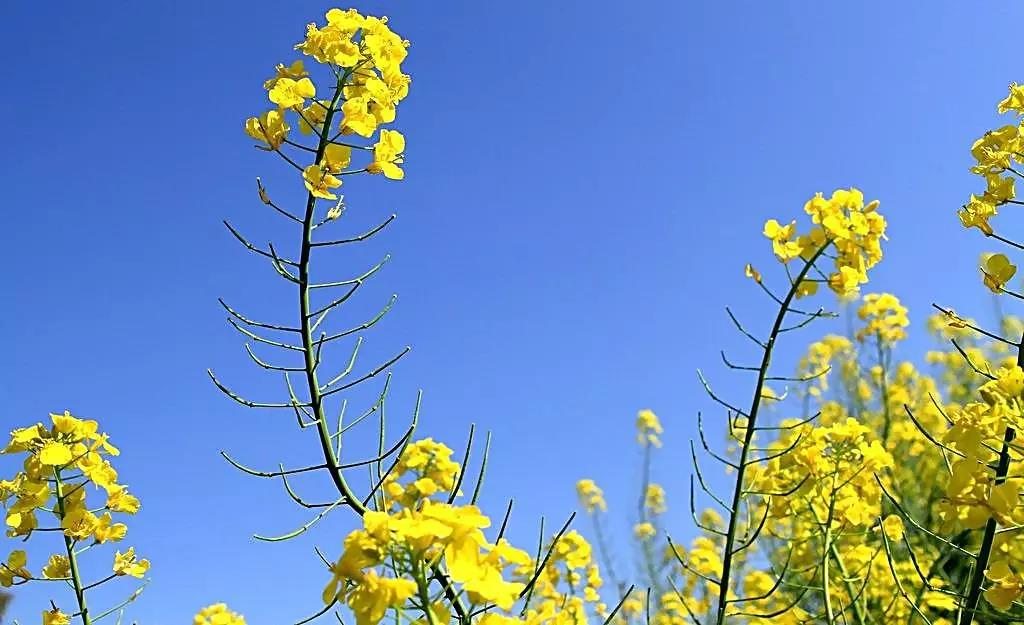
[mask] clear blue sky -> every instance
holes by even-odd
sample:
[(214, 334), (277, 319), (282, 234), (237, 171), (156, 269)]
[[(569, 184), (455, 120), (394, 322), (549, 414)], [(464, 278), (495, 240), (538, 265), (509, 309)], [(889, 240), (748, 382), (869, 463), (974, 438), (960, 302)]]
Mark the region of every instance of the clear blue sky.
[[(979, 182), (968, 174), (970, 142), (995, 121), (994, 104), (1021, 74), (1019, 28), (1024, 9), (1011, 3), (609, 2), (360, 2), (360, 10), (391, 15), (394, 28), (413, 41), (407, 66), (415, 81), (398, 119), (408, 138), (406, 182), (374, 180), (347, 185), (352, 232), (397, 210), (399, 221), (365, 250), (334, 256), (321, 268), (347, 278), (390, 251), (394, 259), (345, 317), (356, 322), (397, 292), (397, 309), (368, 336), (362, 369), (409, 343), (415, 350), (396, 370), (391, 406), (395, 432), (424, 388), (422, 432), (461, 447), (470, 421), (495, 435), (484, 505), (499, 517), (507, 495), (516, 495), (513, 536), (530, 544), (540, 515), (556, 524), (575, 507), (573, 482), (588, 475), (604, 485), (625, 528), (638, 472), (631, 422), (638, 407), (653, 407), (669, 430), (656, 473), (670, 488), (669, 528), (677, 537), (690, 534), (684, 510), (685, 450), (697, 410), (712, 411), (693, 374), (702, 365), (724, 391), (744, 391), (719, 365), (718, 349), (743, 350), (721, 309), (731, 303), (755, 329), (767, 325), (765, 301), (741, 275), (744, 262), (772, 267), (760, 230), (766, 217), (795, 218), (812, 192), (855, 184), (879, 200), (891, 223), (885, 262), (874, 271), (874, 287), (898, 292), (920, 322), (932, 300), (980, 314), (988, 308), (975, 266), (984, 241), (960, 229), (954, 211)], [(291, 622), (315, 608), (325, 578), (311, 545), (336, 555), (351, 518), (339, 513), (311, 536), (286, 544), (252, 544), (251, 533), (283, 533), (304, 522), (304, 511), (292, 509), (280, 484), (240, 476), (217, 456), (220, 448), (260, 467), (315, 458), (315, 447), (288, 416), (248, 411), (222, 397), (205, 378), (207, 366), (252, 395), (279, 398), (280, 382), (252, 367), (217, 303), (218, 295), (255, 315), (288, 320), (295, 300), (266, 267), (239, 248), (219, 223), (228, 217), (260, 242), (273, 237), (286, 249), (295, 236), (257, 201), (253, 178), (259, 174), (277, 198), (294, 193), (296, 179), (282, 164), (251, 148), (241, 121), (267, 106), (260, 84), (329, 5), (316, 2), (183, 2), (9, 4), (0, 45), (6, 62), (3, 249), (6, 260), (0, 387), (5, 429), (66, 409), (99, 419), (122, 447), (121, 474), (143, 500), (143, 512), (131, 523), (130, 542), (153, 561), (152, 584), (131, 614), (148, 625), (186, 623), (198, 605), (225, 599), (257, 625)], [(34, 623), (46, 589), (29, 587), (16, 601), (14, 613)], [(313, 499), (323, 489), (299, 485)], [(37, 555), (49, 538), (33, 538)]]

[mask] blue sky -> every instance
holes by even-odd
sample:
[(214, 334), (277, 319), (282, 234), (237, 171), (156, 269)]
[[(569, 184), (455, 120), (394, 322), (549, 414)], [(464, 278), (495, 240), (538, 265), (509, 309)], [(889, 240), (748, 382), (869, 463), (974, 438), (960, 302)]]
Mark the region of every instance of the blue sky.
[[(765, 218), (796, 218), (810, 194), (853, 184), (880, 201), (891, 226), (885, 261), (873, 273), (872, 288), (897, 292), (919, 323), (934, 300), (980, 316), (991, 308), (975, 269), (985, 243), (976, 231), (962, 232), (954, 211), (979, 182), (968, 173), (970, 142), (996, 122), (994, 105), (1020, 73), (1018, 28), (1024, 9), (1011, 3), (522, 2), (362, 2), (358, 9), (391, 15), (395, 29), (414, 42), (406, 66), (415, 81), (397, 122), (408, 138), (406, 182), (367, 180), (346, 185), (351, 233), (397, 210), (398, 222), (366, 248), (327, 257), (322, 276), (350, 277), (390, 251), (392, 260), (344, 317), (357, 323), (398, 292), (396, 310), (367, 336), (362, 371), (408, 344), (415, 349), (396, 369), (389, 409), (397, 433), (423, 388), (422, 432), (461, 448), (470, 422), (495, 434), (483, 505), (496, 517), (514, 494), (513, 537), (530, 545), (540, 516), (555, 525), (575, 508), (573, 482), (587, 475), (605, 486), (622, 529), (630, 519), (639, 461), (631, 426), (637, 408), (650, 407), (660, 413), (668, 434), (654, 474), (670, 488), (669, 531), (686, 537), (684, 452), (699, 410), (713, 412), (693, 373), (702, 366), (722, 390), (743, 398), (746, 386), (719, 366), (718, 349), (744, 353), (722, 310), (727, 303), (761, 332), (769, 324), (767, 303), (741, 273), (748, 260), (769, 274), (774, 262), (760, 231)], [(284, 321), (294, 314), (294, 296), (268, 270), (234, 243), (219, 222), (227, 217), (258, 241), (273, 239), (289, 250), (295, 234), (257, 202), (253, 177), (261, 175), (274, 197), (296, 198), (296, 179), (281, 163), (251, 148), (241, 121), (268, 106), (260, 84), (329, 5), (316, 2), (182, 2), (171, 3), (12, 4), (6, 11), (0, 45), (6, 64), (4, 183), (5, 301), (0, 330), (7, 356), (0, 365), (4, 428), (27, 424), (64, 409), (99, 419), (123, 450), (120, 473), (144, 501), (129, 540), (153, 560), (152, 583), (130, 615), (151, 625), (187, 622), (198, 606), (223, 599), (247, 614), (251, 625), (291, 622), (315, 609), (325, 577), (311, 546), (336, 554), (351, 518), (338, 513), (313, 534), (288, 544), (253, 544), (251, 533), (284, 533), (305, 521), (277, 484), (240, 476), (216, 455), (222, 448), (259, 467), (315, 459), (315, 443), (286, 416), (249, 411), (223, 398), (206, 379), (207, 367), (254, 396), (280, 398), (280, 382), (252, 367), (216, 301), (220, 295), (243, 310)], [(18, 596), (13, 613), (32, 623), (49, 593), (29, 587)], [(928, 344), (920, 335), (907, 343), (910, 357)], [(31, 546), (43, 559), (47, 536)], [(325, 490), (302, 484), (311, 499)], [(809, 329), (792, 349), (820, 333)]]

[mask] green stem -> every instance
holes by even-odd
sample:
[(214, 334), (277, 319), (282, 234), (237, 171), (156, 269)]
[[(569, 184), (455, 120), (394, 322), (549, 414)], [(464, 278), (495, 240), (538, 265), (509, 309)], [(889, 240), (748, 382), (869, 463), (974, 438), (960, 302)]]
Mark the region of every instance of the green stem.
[(856, 598), (857, 594), (849, 578), (848, 572), (837, 548), (835, 538), (832, 533), (832, 526), (835, 516), (835, 505), (838, 498), (838, 489), (835, 484), (839, 473), (833, 473), (833, 488), (825, 530), (824, 544), (823, 579), (826, 613), (829, 624), (833, 623), (835, 618), (832, 611), (830, 592), (829, 562), (830, 558), (836, 562), (850, 601), (850, 607), (858, 624), (865, 625), (864, 617)]
[(835, 621), (833, 611), (830, 593), (829, 558), (831, 547), (831, 528), (826, 526), (824, 539), (825, 543), (825, 552), (822, 565), (823, 594), (825, 613), (828, 625), (832, 625)]
[(831, 555), (836, 564), (843, 579), (843, 582), (851, 601), (851, 606), (856, 622), (860, 625), (865, 625), (866, 623), (863, 612), (856, 599), (857, 594), (853, 585), (850, 580), (849, 573), (841, 556), (835, 542), (832, 542), (830, 548)]
[(438, 625), (437, 621), (432, 609), (429, 593), (428, 582), (422, 561), (416, 563), (414, 572), (419, 596), (426, 617), (429, 625)]
[[(958, 621), (959, 625), (972, 625), (983, 589), (984, 575), (990, 560), (998, 523), (994, 517), (990, 517), (986, 524), (981, 545), (969, 585), (965, 602)], [(1015, 430), (1008, 426), (1004, 432), (1003, 442), (1000, 452), (994, 480), (995, 486), (1004, 483), (1008, 474), (1010, 461), (1009, 448), (1015, 436)], [(1017, 365), (1024, 368), (1024, 335), (1018, 347)]]
[(607, 573), (610, 581), (620, 594), (624, 592), (625, 588), (615, 573), (601, 522), (599, 512), (595, 510), (593, 514), (591, 515), (597, 544), (599, 557), (603, 567)]
[[(317, 344), (313, 337), (314, 330), (310, 302), (310, 277), (309, 272), (311, 252), (314, 246), (312, 238), (315, 221), (316, 198), (311, 192), (307, 194), (307, 200), (303, 221), (303, 235), (297, 271), (301, 336), (304, 356), (305, 373), (310, 399), (309, 403), (314, 415), (319, 440), (329, 473), (336, 488), (344, 498), (346, 505), (361, 516), (368, 510), (346, 481), (339, 464), (340, 440), (339, 436), (339, 452), (335, 451), (324, 408), (324, 404), (316, 370), (317, 364)], [(351, 71), (346, 71), (338, 80), (329, 110), (326, 115), (315, 154), (315, 164), (320, 162), (330, 141), (327, 137), (336, 111), (336, 106), (343, 96), (343, 89)], [(433, 565), (434, 577), (440, 581), (452, 606), (463, 623), (468, 623), (468, 612), (439, 565)]]
[[(650, 478), (652, 457), (652, 446), (649, 441), (645, 441), (642, 474), (641, 492), (638, 504), (639, 514), (639, 523), (650, 523), (647, 507), (647, 491), (651, 482)], [(661, 577), (658, 573), (650, 537), (642, 540), (641, 549), (645, 567), (649, 580), (649, 588), (653, 588), (660, 597), (661, 593), (659, 581)]]
[[(83, 625), (91, 625), (92, 621), (89, 615), (85, 593), (85, 588), (79, 570), (76, 553), (74, 547), (76, 542), (69, 536), (64, 533), (63, 538), (68, 559), (71, 577), (71, 583), (75, 593), (81, 618)], [(62, 482), (59, 468), (54, 467), (55, 493), (57, 501), (58, 512), (62, 525), (66, 514)]]
[(774, 346), (791, 303), (796, 294), (798, 286), (818, 258), (825, 250), (831, 242), (824, 245), (808, 260), (792, 283), (781, 305), (766, 343), (749, 411), (741, 449), (732, 501), (729, 511), (729, 520), (724, 549), (722, 573), (720, 581), (715, 625), (724, 625), (729, 598), (730, 577), (732, 568), (740, 503), (745, 493), (743, 485), (749, 451), (755, 430), (757, 414), (762, 400), (761, 396), (770, 364)]
[[(959, 625), (971, 625), (974, 621), (976, 611), (983, 589), (984, 575), (988, 566), (991, 555), (998, 523), (994, 517), (990, 517), (985, 527), (981, 545), (969, 585), (965, 602), (959, 618)], [(1009, 454), (1009, 445), (1015, 436), (1014, 428), (1006, 428), (995, 477), (995, 485), (1005, 482), (1008, 471), (1010, 459)]]

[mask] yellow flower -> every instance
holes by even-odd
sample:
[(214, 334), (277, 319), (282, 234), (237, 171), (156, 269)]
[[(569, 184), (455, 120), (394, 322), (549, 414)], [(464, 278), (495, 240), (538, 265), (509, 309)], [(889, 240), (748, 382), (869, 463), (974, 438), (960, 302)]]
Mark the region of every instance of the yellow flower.
[(881, 526), (882, 530), (890, 541), (898, 541), (902, 540), (904, 533), (904, 526), (902, 518), (897, 515), (889, 515), (882, 521)]
[(636, 423), (636, 427), (638, 434), (638, 442), (645, 447), (649, 446), (660, 447), (661, 443), (659, 436), (663, 432), (662, 427), (658, 418), (652, 410), (645, 409), (638, 412)]
[(270, 150), (274, 150), (279, 148), (287, 137), (290, 128), (286, 122), (283, 114), (277, 110), (271, 110), (264, 113), (259, 117), (253, 117), (246, 120), (245, 129), (247, 134), (254, 139), (266, 144)]
[(897, 297), (889, 293), (871, 293), (863, 297), (862, 304), (857, 313), (860, 319), (867, 322), (865, 326), (856, 332), (856, 340), (863, 341), (869, 337), (874, 337), (886, 344), (890, 344), (896, 341), (906, 338), (905, 328), (909, 326), (909, 320), (907, 316), (907, 309), (902, 305)]
[(299, 120), (299, 128), (301, 133), (308, 135), (315, 131), (319, 133), (322, 129), (324, 123), (330, 106), (330, 101), (326, 100), (314, 100), (300, 111)]
[(999, 560), (991, 563), (989, 567), (985, 572), (985, 577), (994, 582), (984, 593), (986, 600), (999, 610), (1008, 610), (1014, 601), (1024, 593), (1024, 580), (1021, 575), (1013, 572), (1005, 560)]
[(989, 223), (989, 219), (997, 214), (997, 209), (995, 204), (987, 201), (972, 194), (970, 201), (958, 211), (958, 215), (962, 224), (965, 228), (976, 227), (987, 235), (993, 234), (993, 230)]
[(107, 498), (105, 506), (113, 512), (120, 512), (130, 514), (136, 514), (140, 508), (140, 502), (136, 497), (128, 493), (127, 488), (121, 485), (117, 485), (107, 489)]
[(971, 152), (978, 163), (971, 170), (978, 174), (996, 173), (1006, 170), (1010, 165), (1016, 153), (1021, 151), (1019, 127), (1015, 125), (1006, 125), (997, 129), (987, 132), (972, 145)]
[(983, 196), (984, 200), (993, 204), (999, 205), (1004, 204), (1015, 197), (1015, 178), (1010, 176), (1003, 177), (995, 173), (989, 173), (985, 175), (987, 188)]
[(1010, 84), (1008, 96), (998, 104), (998, 113), (1003, 114), (1009, 111), (1013, 111), (1019, 114), (1024, 114), (1024, 87), (1015, 82)]
[(119, 551), (115, 552), (113, 567), (113, 572), (119, 576), (129, 576), (139, 578), (143, 577), (150, 567), (150, 562), (146, 559), (137, 559), (135, 552), (134, 547), (129, 547), (127, 551), (123, 554)]
[(9, 442), (3, 453), (9, 454), (23, 452), (29, 450), (31, 446), (39, 441), (42, 435), (42, 424), (37, 424), (29, 427), (17, 429), (11, 432), (11, 437)]
[(382, 578), (370, 570), (348, 597), (348, 604), (355, 615), (357, 625), (377, 625), (383, 617), (389, 608), (399, 607), (415, 594), (417, 590), (416, 583), (411, 580), (404, 579)]
[(649, 522), (638, 523), (634, 528), (634, 534), (637, 539), (642, 541), (646, 541), (652, 538), (656, 535), (656, 528)]
[(53, 440), (48, 440), (43, 445), (38, 454), (39, 461), (44, 465), (49, 466), (63, 466), (70, 462), (74, 457), (69, 447), (63, 443)]
[(96, 437), (98, 425), (96, 421), (79, 419), (71, 415), (69, 411), (66, 411), (62, 414), (50, 414), (54, 435), (60, 434), (67, 435), (71, 440), (76, 442), (85, 439), (91, 439)]
[(763, 232), (764, 236), (772, 240), (773, 246), (773, 250), (778, 259), (784, 263), (794, 259), (800, 257), (803, 249), (797, 241), (793, 240), (796, 233), (796, 223), (794, 221), (783, 227), (776, 219), (769, 219), (764, 226)]
[(593, 514), (596, 510), (606, 511), (607, 507), (602, 491), (593, 480), (589, 479), (578, 480), (576, 487), (577, 493), (581, 503), (585, 508), (588, 514)]
[(315, 86), (309, 78), (302, 78), (298, 80), (287, 78), (278, 78), (268, 93), (269, 99), (281, 109), (292, 108), (301, 108), (305, 103), (306, 99), (314, 98), (316, 94)]
[(983, 275), (983, 282), (989, 289), (995, 293), (1000, 293), (1003, 289), (1006, 283), (1015, 275), (1017, 268), (1011, 263), (1006, 255), (998, 253), (989, 256), (985, 259), (985, 263), (982, 269)]
[(326, 145), (321, 163), (326, 170), (331, 173), (339, 173), (349, 166), (352, 152), (351, 147), (343, 145), (333, 144)]
[(340, 127), (342, 133), (347, 134), (355, 133), (368, 138), (373, 134), (379, 123), (377, 117), (373, 115), (370, 109), (371, 103), (368, 98), (360, 96), (347, 99), (342, 105), (343, 118)]
[(836, 293), (844, 296), (855, 295), (858, 291), (860, 284), (866, 281), (866, 275), (853, 267), (849, 266), (841, 266), (838, 271), (829, 275), (828, 283), (831, 289)]
[[(430, 438), (426, 438), (411, 444), (405, 449), (398, 463), (385, 480), (384, 485), (385, 492), (391, 497), (394, 506), (416, 507), (419, 501), (440, 492), (450, 492), (454, 487), (459, 468), (459, 464), (451, 460), (452, 451), (449, 447)], [(400, 481), (409, 474), (414, 478), (405, 486)]]
[(353, 67), (363, 59), (359, 46), (352, 38), (358, 30), (363, 29), (367, 20), (353, 9), (346, 11), (332, 9), (326, 14), (327, 24), (323, 29), (313, 24), (308, 25), (305, 40), (296, 46), (296, 49), (322, 63), (333, 63), (346, 68)]
[(285, 78), (293, 80), (299, 80), (310, 75), (305, 69), (304, 64), (302, 60), (296, 60), (289, 67), (279, 63), (275, 68), (275, 76), (264, 82), (264, 89), (269, 90), (273, 89), (280, 79)]
[(500, 569), (493, 567), (482, 568), (479, 576), (464, 583), (463, 587), (472, 602), (482, 604), (493, 603), (503, 610), (507, 611), (511, 609), (526, 585), (520, 582), (509, 582), (503, 579)]
[(42, 621), (43, 625), (70, 625), (70, 616), (57, 608), (53, 608), (52, 610), (44, 611), (42, 614)]
[(43, 577), (49, 579), (63, 579), (69, 577), (70, 573), (70, 564), (67, 556), (56, 554), (50, 556), (48, 562), (42, 571)]
[(27, 561), (27, 553), (23, 550), (14, 550), (9, 554), (6, 563), (0, 563), (0, 586), (7, 587), (11, 587), (16, 579), (28, 579), (33, 577), (26, 567)]
[(303, 170), (303, 178), (305, 186), (314, 197), (332, 200), (338, 199), (336, 195), (330, 192), (330, 189), (341, 187), (342, 181), (333, 175), (323, 167), (319, 165), (310, 165)]
[(230, 611), (227, 605), (223, 603), (217, 603), (203, 608), (196, 614), (193, 621), (193, 625), (247, 625), (243, 616), (234, 612)]
[(97, 542), (102, 544), (109, 541), (114, 542), (120, 541), (125, 537), (127, 530), (126, 524), (120, 523), (114, 523), (109, 512), (104, 514), (99, 519), (93, 532), (94, 537)]
[(804, 278), (796, 286), (796, 296), (798, 299), (814, 295), (817, 293), (819, 284), (817, 281)]
[(366, 168), (371, 174), (383, 173), (388, 179), (400, 180), (404, 178), (404, 171), (398, 166), (404, 162), (403, 154), (405, 147), (405, 138), (400, 132), (391, 130), (382, 130), (378, 141), (374, 146), (374, 161)]
[[(347, 582), (351, 580), (357, 581), (363, 578), (363, 569), (380, 564), (385, 554), (386, 543), (383, 545), (366, 531), (358, 530), (349, 533), (344, 542), (344, 552), (337, 562), (333, 563), (329, 568), (332, 575), (331, 579), (325, 587), (321, 597), (326, 605), (337, 599), (344, 600)], [(369, 519), (364, 517), (364, 523), (372, 523), (375, 512), (368, 512)]]
[(651, 483), (646, 488), (644, 499), (644, 505), (647, 510), (653, 514), (663, 514), (667, 509), (665, 501), (665, 491), (663, 487), (657, 484)]
[[(64, 529), (65, 535), (79, 540), (83, 540), (91, 536), (96, 529), (99, 523), (99, 519), (91, 512), (85, 508), (84, 501), (77, 501), (75, 502), (66, 502), (66, 512), (61, 524)], [(77, 492), (81, 492), (80, 488)]]

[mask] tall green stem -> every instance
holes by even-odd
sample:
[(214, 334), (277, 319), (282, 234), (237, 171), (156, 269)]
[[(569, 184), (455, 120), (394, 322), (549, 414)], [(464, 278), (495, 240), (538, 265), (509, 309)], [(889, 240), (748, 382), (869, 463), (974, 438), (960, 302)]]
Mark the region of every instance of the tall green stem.
[[(644, 448), (644, 456), (643, 460), (641, 492), (638, 504), (639, 523), (643, 524), (651, 522), (647, 507), (647, 492), (651, 482), (650, 478), (652, 457), (652, 444), (646, 440)], [(647, 537), (642, 540), (641, 548), (644, 564), (649, 580), (650, 587), (660, 596), (661, 592), (660, 576), (657, 570), (651, 539)]]
[(748, 456), (754, 433), (763, 390), (775, 344), (798, 287), (816, 261), (828, 246), (830, 242), (817, 251), (806, 263), (794, 280), (781, 304), (767, 341), (764, 345), (764, 351), (749, 411), (736, 475), (736, 480), (729, 515), (729, 520), (724, 549), (722, 574), (720, 580), (715, 625), (724, 625), (729, 600), (730, 576), (731, 576), (740, 504), (745, 493), (743, 484), (748, 461)]
[[(969, 585), (968, 592), (959, 617), (959, 625), (972, 625), (983, 590), (984, 575), (990, 560), (998, 523), (994, 517), (990, 517), (986, 524), (981, 545)], [(995, 474), (995, 486), (1004, 483), (1009, 472), (1010, 456), (1009, 451), (1010, 445), (1015, 437), (1015, 430), (1008, 426), (1005, 430)], [(1024, 368), (1024, 335), (1018, 347), (1017, 365)]]
[[(317, 198), (310, 191), (307, 195), (307, 202), (302, 222), (303, 234), (297, 271), (300, 321), (300, 331), (303, 349), (305, 374), (309, 395), (309, 401), (315, 421), (319, 440), (328, 471), (334, 484), (345, 500), (345, 504), (361, 516), (368, 510), (348, 483), (341, 470), (338, 457), (340, 453), (335, 451), (324, 408), (323, 396), (316, 373), (318, 346), (313, 337), (313, 321), (310, 303), (310, 258), (313, 245), (312, 237), (315, 224)], [(324, 120), (315, 154), (315, 163), (321, 163), (326, 147), (330, 144), (329, 133), (339, 103), (343, 97), (345, 84), (352, 71), (347, 69), (338, 79), (332, 99)], [(451, 583), (439, 565), (433, 565), (434, 578), (440, 581), (448, 598), (461, 621), (468, 623), (468, 613), (460, 598), (451, 587)]]
[[(89, 615), (84, 587), (79, 568), (75, 551), (75, 540), (66, 534), (62, 534), (69, 563), (71, 582), (77, 600), (79, 611), (83, 625), (91, 625), (92, 621)], [(62, 525), (66, 514), (62, 482), (59, 468), (54, 467), (55, 493), (57, 501), (58, 512)]]

